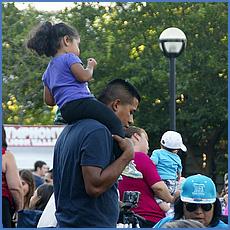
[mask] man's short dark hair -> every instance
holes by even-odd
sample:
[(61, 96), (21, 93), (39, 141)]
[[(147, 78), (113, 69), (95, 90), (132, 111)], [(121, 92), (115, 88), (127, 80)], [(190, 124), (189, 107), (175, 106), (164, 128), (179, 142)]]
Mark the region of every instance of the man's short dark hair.
[(34, 171), (37, 171), (37, 168), (41, 168), (44, 166), (42, 165), (47, 165), (46, 162), (42, 161), (36, 161), (34, 164)]
[(136, 88), (130, 83), (126, 80), (120, 79), (114, 79), (108, 83), (106, 87), (99, 96), (98, 99), (98, 100), (107, 105), (113, 101), (114, 101), (117, 99), (119, 99), (120, 100), (122, 104), (131, 104), (133, 100), (133, 98), (136, 98), (140, 103), (141, 99), (141, 98)]

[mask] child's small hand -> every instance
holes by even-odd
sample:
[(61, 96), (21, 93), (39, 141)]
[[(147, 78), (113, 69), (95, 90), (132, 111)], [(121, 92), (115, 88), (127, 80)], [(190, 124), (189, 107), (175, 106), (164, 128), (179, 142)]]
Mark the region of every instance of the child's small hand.
[(93, 58), (88, 58), (87, 61), (88, 63), (86, 64), (90, 67), (95, 68), (97, 64), (96, 60)]

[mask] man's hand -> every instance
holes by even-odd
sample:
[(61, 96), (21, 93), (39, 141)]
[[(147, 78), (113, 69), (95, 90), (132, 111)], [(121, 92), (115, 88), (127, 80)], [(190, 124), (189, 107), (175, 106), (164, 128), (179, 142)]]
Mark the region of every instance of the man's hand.
[(126, 158), (127, 159), (132, 160), (134, 157), (134, 149), (133, 142), (128, 138), (121, 138), (121, 137), (117, 135), (113, 135), (114, 140), (117, 142), (120, 148), (123, 152), (122, 156)]

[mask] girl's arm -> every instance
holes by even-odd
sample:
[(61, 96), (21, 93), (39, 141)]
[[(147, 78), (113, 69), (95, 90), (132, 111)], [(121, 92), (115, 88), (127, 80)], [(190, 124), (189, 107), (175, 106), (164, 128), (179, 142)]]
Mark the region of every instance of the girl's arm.
[(6, 162), (6, 173), (5, 171), (6, 176), (7, 184), (10, 191), (12, 195), (15, 205), (15, 207), (16, 211), (17, 211), (23, 208), (23, 192), (22, 185), (20, 180), (19, 175), (16, 164), (15, 159), (12, 153), (8, 152), (7, 153), (5, 156)]
[(76, 79), (81, 82), (87, 82), (91, 80), (93, 75), (93, 71), (97, 64), (96, 60), (92, 58), (89, 58), (88, 60), (87, 67), (85, 68), (79, 63), (75, 63), (72, 65), (71, 66), (71, 70)]
[(44, 101), (47, 105), (52, 106), (56, 105), (55, 101), (54, 100), (53, 96), (50, 92), (47, 86), (44, 86), (44, 92), (43, 97)]

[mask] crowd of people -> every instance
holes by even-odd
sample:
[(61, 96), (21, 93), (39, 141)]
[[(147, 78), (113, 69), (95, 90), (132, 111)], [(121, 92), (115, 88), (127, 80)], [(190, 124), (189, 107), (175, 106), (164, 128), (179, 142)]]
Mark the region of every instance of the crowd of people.
[[(120, 207), (122, 207), (122, 202), (125, 191), (137, 191), (141, 193), (136, 207), (131, 208), (132, 212), (140, 217), (138, 220), (140, 228), (192, 228), (215, 227), (226, 227), (228, 212), (228, 174), (226, 173), (224, 177), (224, 186), (221, 194), (217, 195), (216, 187), (211, 178), (199, 174), (187, 177), (181, 185), (177, 177), (178, 186), (174, 189), (180, 193), (172, 193), (170, 187), (167, 187), (167, 181), (163, 180), (158, 172), (156, 161), (153, 161), (148, 155), (149, 146), (148, 141), (148, 136), (145, 130), (136, 126), (131, 126), (126, 129), (126, 137), (132, 141), (134, 150), (134, 159), (130, 161), (121, 173), (118, 185)], [(36, 161), (34, 165), (34, 171), (26, 169), (17, 170), (17, 166), (12, 153), (7, 150), (4, 127), (2, 129), (3, 166), (3, 175), (2, 179), (3, 185), (3, 227), (37, 227), (42, 215), (45, 214), (46, 217), (50, 216), (49, 212), (53, 212), (53, 216), (49, 219), (45, 218), (42, 224), (43, 227), (56, 227), (58, 222), (55, 216), (56, 207), (54, 197), (53, 177), (52, 172), (54, 170), (49, 170), (45, 162), (41, 161)], [(162, 137), (160, 143), (164, 155), (172, 136), (174, 141), (173, 145), (178, 144), (178, 149), (184, 147), (181, 136), (177, 133), (176, 136), (180, 138), (176, 142), (174, 134), (168, 136), (167, 132)], [(40, 177), (42, 182), (37, 188), (35, 173), (37, 171), (44, 171)], [(49, 202), (52, 202), (52, 209), (43, 212)], [(165, 210), (158, 202), (159, 198), (163, 203), (167, 201)], [(4, 164), (10, 164), (7, 168), (10, 172), (5, 171)], [(157, 157), (162, 160), (165, 156), (161, 158), (161, 154)], [(6, 154), (9, 154), (9, 158), (5, 158)], [(124, 221), (121, 218), (117, 223)], [(173, 212), (167, 212), (173, 208)], [(159, 151), (154, 150), (153, 154)], [(54, 224), (49, 226), (49, 222)]]
[[(130, 126), (126, 131), (128, 137), (133, 140), (135, 155), (133, 163), (128, 165), (122, 174), (122, 178), (119, 182), (118, 189), (119, 187), (120, 197), (124, 196), (125, 191), (139, 191), (141, 195), (137, 206), (132, 209), (135, 213), (144, 218), (139, 218), (139, 223), (140, 227), (151, 227), (155, 228), (180, 227), (227, 227), (227, 223), (226, 206), (221, 205), (219, 197), (217, 194), (215, 183), (210, 178), (204, 175), (198, 174), (187, 177), (181, 181), (181, 172), (182, 168), (180, 160), (176, 154), (180, 149), (185, 151), (187, 150), (182, 141), (181, 135), (174, 131), (168, 131), (163, 134), (160, 143), (162, 149), (154, 150), (150, 158), (147, 156), (148, 144), (148, 137), (146, 132), (141, 128)], [(165, 192), (164, 188), (161, 184), (161, 189), (159, 195), (154, 188), (156, 186), (160, 187), (159, 181), (165, 183), (167, 192)], [(173, 195), (174, 199), (168, 200), (162, 195), (167, 193)], [(192, 220), (199, 221), (199, 224), (195, 225), (195, 222), (181, 222), (181, 220)], [(226, 185), (227, 176), (225, 176), (225, 186), (222, 192), (227, 193)], [(163, 164), (163, 167), (156, 167)], [(166, 202), (171, 202), (168, 206)], [(224, 202), (228, 201), (225, 197)]]
[[(197, 228), (212, 227), (226, 227), (228, 211), (228, 180), (226, 176), (221, 200), (217, 193), (216, 187), (211, 178), (200, 174), (191, 175), (186, 178), (181, 178), (183, 167), (178, 152), (187, 150), (180, 133), (171, 130), (164, 132), (159, 142), (159, 147), (149, 156), (149, 142), (147, 132), (142, 128), (134, 126), (134, 114), (138, 107), (141, 100), (138, 90), (128, 81), (121, 79), (115, 79), (108, 83), (97, 99), (89, 92), (88, 83), (93, 77), (93, 73), (97, 63), (93, 57), (88, 59), (85, 69), (80, 58), (80, 37), (77, 31), (64, 23), (53, 24), (49, 22), (45, 22), (32, 31), (26, 46), (40, 55), (45, 55), (52, 58), (42, 78), (44, 86), (44, 101), (49, 105), (57, 105), (66, 125), (55, 144), (52, 171), (43, 160), (35, 162), (34, 170), (22, 169), (18, 171), (13, 154), (8, 151), (4, 127), (2, 129), (2, 141), (3, 227), (22, 227), (100, 228), (99, 227), (113, 228), (130, 225), (131, 217), (135, 222), (135, 226), (143, 228), (158, 228), (193, 227)], [(127, 191), (131, 192), (124, 200)]]
[[(49, 170), (47, 164), (43, 161), (36, 161), (34, 164), (34, 170), (24, 169), (18, 169), (13, 153), (11, 153), (7, 148), (6, 133), (3, 125), (2, 128), (2, 223), (4, 228), (25, 227), (37, 227), (37, 221), (35, 221), (34, 226), (31, 225), (31, 221), (37, 213), (31, 210), (38, 210), (41, 212), (36, 216), (38, 221), (45, 207), (53, 192), (52, 170)], [(24, 220), (28, 215), (29, 213), (30, 217), (26, 220), (30, 220), (30, 224), (26, 223), (29, 221)], [(38, 180), (39, 184), (35, 185)], [(38, 171), (40, 173), (38, 176)]]

